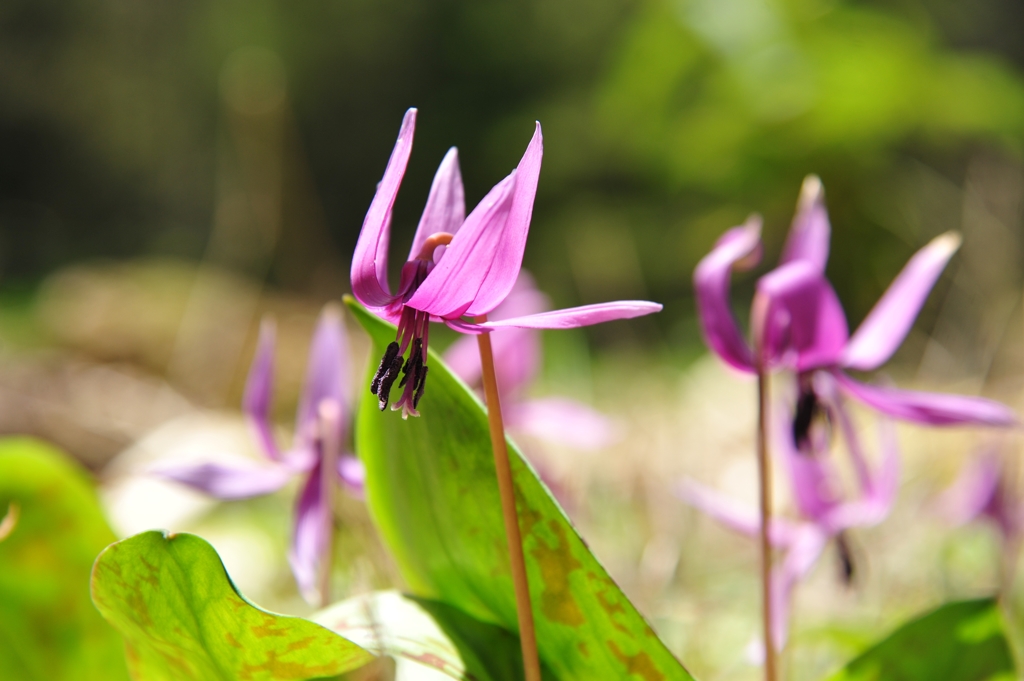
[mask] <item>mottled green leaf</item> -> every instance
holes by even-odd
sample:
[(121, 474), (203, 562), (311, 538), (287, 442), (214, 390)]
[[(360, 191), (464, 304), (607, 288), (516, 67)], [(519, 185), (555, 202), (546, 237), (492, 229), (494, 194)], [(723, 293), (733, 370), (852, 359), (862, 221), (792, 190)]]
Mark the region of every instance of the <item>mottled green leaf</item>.
[(451, 679), (462, 679), (476, 681), (520, 681), (523, 677), (519, 640), (515, 635), (498, 626), (481, 622), (444, 603), (403, 595), (393, 591), (385, 591), (352, 598), (313, 615), (311, 619), (357, 643), (375, 654), (389, 656), (395, 660), (395, 681), (443, 681)]
[(133, 676), (140, 681), (188, 680), (193, 681), (289, 681), (336, 675), (370, 663), (374, 656), (357, 645), (308, 620), (269, 613), (246, 601), (233, 586), (215, 550), (204, 539), (188, 534), (167, 535), (153, 530), (111, 545), (96, 559), (92, 582), (93, 601), (105, 618), (124, 636), (130, 647), (129, 661)]
[(905, 624), (831, 676), (827, 681), (1011, 681), (1016, 678), (1013, 659), (999, 608), (994, 599), (980, 599), (946, 604)]
[(0, 678), (22, 681), (100, 680), (117, 681), (128, 678), (122, 639), (100, 617), (89, 600), (89, 572), (97, 552), (116, 538), (104, 520), (88, 477), (71, 460), (51, 446), (29, 438), (0, 439), (0, 634)]
[[(404, 577), (418, 596), (449, 603), (475, 618), (518, 632), (514, 599), (485, 410), (475, 395), (432, 354), (428, 384), (419, 409), (421, 416), (403, 421), (396, 412), (379, 413), (376, 398), (365, 389), (356, 426), (356, 444), (367, 470), (367, 501), (382, 535), (396, 557)], [(641, 679), (648, 681), (691, 678), (596, 560), (538, 477), (510, 442), (510, 449), (541, 658), (562, 681), (573, 679)], [(395, 327), (381, 321), (349, 298), (348, 304), (371, 338), (373, 367), (395, 335)]]

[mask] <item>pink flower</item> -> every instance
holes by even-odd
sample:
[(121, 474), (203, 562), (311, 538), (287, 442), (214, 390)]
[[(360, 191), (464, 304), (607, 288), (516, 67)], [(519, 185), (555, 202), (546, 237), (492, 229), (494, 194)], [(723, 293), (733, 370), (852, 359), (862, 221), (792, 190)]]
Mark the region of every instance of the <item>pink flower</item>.
[(983, 450), (965, 465), (957, 479), (941, 496), (938, 501), (939, 510), (951, 525), (958, 526), (979, 520), (988, 520), (996, 526), (1007, 549), (1015, 551), (1024, 530), (1024, 504), (1013, 488), (1006, 461), (995, 447), (989, 447)]
[(829, 250), (830, 228), (820, 181), (812, 176), (805, 181), (797, 212), (778, 267), (759, 279), (750, 323), (763, 356), (757, 359), (740, 331), (729, 307), (730, 273), (735, 269), (747, 269), (757, 264), (761, 255), (760, 218), (752, 217), (745, 225), (728, 230), (695, 270), (694, 281), (702, 330), (709, 347), (732, 367), (749, 374), (757, 371), (758, 359), (768, 368), (784, 368), (797, 372), (801, 388), (795, 424), (808, 422), (816, 398), (809, 377), (819, 373), (832, 375), (844, 393), (877, 410), (898, 419), (934, 425), (969, 424), (1008, 426), (1018, 423), (1014, 412), (1000, 403), (982, 398), (904, 390), (861, 383), (848, 376), (845, 369), (872, 371), (888, 360), (902, 342), (937, 278), (961, 242), (959, 236), (949, 233), (939, 236), (915, 254), (852, 336), (848, 332), (845, 314), (824, 272)]
[[(525, 433), (538, 438), (584, 450), (601, 448), (615, 439), (615, 428), (604, 415), (579, 402), (559, 397), (528, 399), (523, 394), (527, 386), (535, 379), (541, 365), (541, 347), (539, 335), (535, 329), (511, 327), (492, 331), (492, 350), (495, 358), (497, 381), (505, 422), (510, 430)], [(494, 311), (495, 321), (537, 314), (549, 309), (547, 297), (537, 290), (529, 273), (522, 269), (512, 291)], [(444, 354), (445, 362), (454, 373), (471, 386), (478, 385), (481, 379), (481, 366), (476, 341), (471, 337), (464, 337), (453, 343)]]
[[(322, 313), (311, 342), (305, 382), (297, 411), (293, 441), (290, 450), (280, 451), (274, 437), (271, 416), (274, 367), (275, 327), (268, 319), (262, 324), (256, 352), (249, 374), (243, 399), (243, 408), (253, 428), (261, 450), (268, 459), (267, 464), (243, 466), (214, 463), (162, 466), (153, 472), (222, 499), (240, 499), (267, 494), (282, 488), (294, 476), (305, 475), (306, 479), (297, 501), (294, 530), (289, 560), (300, 590), (309, 599), (315, 591), (317, 568), (329, 543), (325, 533), (330, 525), (327, 520), (332, 512), (322, 495), (323, 442), (329, 434), (335, 442), (344, 443), (350, 409), (346, 386), (348, 375), (348, 349), (343, 327), (337, 311), (329, 306)], [(361, 462), (352, 454), (343, 451), (337, 461), (337, 479), (358, 497), (362, 495), (364, 472)]]
[[(801, 518), (797, 520), (772, 518), (769, 527), (769, 541), (773, 547), (784, 552), (782, 561), (773, 566), (771, 579), (775, 640), (776, 649), (781, 650), (786, 642), (792, 597), (796, 584), (808, 574), (830, 541), (836, 540), (847, 579), (852, 576), (853, 565), (844, 540), (844, 532), (852, 528), (872, 526), (881, 522), (890, 512), (898, 488), (899, 460), (892, 423), (885, 419), (880, 420), (882, 460), (876, 471), (869, 466), (859, 439), (831, 376), (822, 373), (815, 388), (822, 397), (819, 407), (829, 413), (837, 424), (847, 445), (858, 484), (858, 493), (852, 498), (844, 500), (834, 460), (830, 458), (827, 434), (820, 427), (810, 431), (802, 449), (798, 445), (789, 426), (788, 409), (781, 410), (776, 435), (778, 455), (790, 482), (795, 506)], [(732, 529), (752, 538), (759, 537), (760, 520), (756, 509), (743, 506), (715, 491), (691, 480), (684, 480), (677, 491), (682, 499)]]
[(649, 314), (661, 310), (661, 305), (644, 301), (618, 301), (480, 323), (464, 319), (485, 316), (494, 310), (511, 292), (521, 267), (541, 165), (542, 139), (539, 123), (518, 168), (493, 188), (467, 217), (456, 149), (450, 149), (437, 171), (406, 262), (403, 266), (397, 293), (392, 293), (387, 280), (389, 240), (392, 208), (411, 152), (416, 110), (411, 108), (406, 114), (394, 149), (362, 227), (353, 258), (351, 276), (353, 295), (374, 313), (398, 325), (397, 339), (388, 348), (371, 383), (371, 391), (378, 397), (381, 411), (388, 405), (392, 385), (402, 373), (403, 394), (392, 409), (402, 409), (404, 417), (414, 415), (424, 391), (427, 372), (429, 322), (442, 322), (459, 332), (475, 334), (508, 327), (543, 329), (570, 328)]

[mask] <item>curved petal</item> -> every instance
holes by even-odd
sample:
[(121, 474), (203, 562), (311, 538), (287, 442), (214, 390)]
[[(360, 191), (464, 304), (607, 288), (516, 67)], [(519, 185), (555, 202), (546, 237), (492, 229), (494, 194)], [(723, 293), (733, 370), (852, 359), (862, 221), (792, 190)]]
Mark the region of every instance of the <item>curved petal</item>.
[(788, 474), (796, 507), (802, 516), (814, 522), (818, 522), (839, 503), (840, 499), (835, 483), (835, 471), (827, 451), (815, 451), (801, 452), (794, 445), (789, 411), (780, 409), (777, 424), (776, 450)]
[(780, 651), (784, 648), (788, 637), (789, 615), (792, 604), (793, 591), (798, 582), (806, 576), (817, 561), (831, 537), (812, 525), (802, 525), (796, 532), (781, 565), (772, 570), (771, 589), (773, 604), (773, 630), (776, 649)]
[(338, 474), (341, 481), (350, 494), (361, 500), (364, 496), (366, 471), (364, 465), (358, 457), (350, 454), (345, 454), (338, 458), (337, 464)]
[(351, 281), (353, 295), (367, 307), (384, 307), (393, 301), (387, 281), (387, 269), (392, 209), (411, 153), (417, 109), (411, 108), (405, 114), (398, 137), (385, 171), (364, 220), (352, 258)]
[(616, 320), (634, 318), (662, 311), (663, 305), (647, 301), (615, 301), (546, 312), (503, 320), (490, 321), (480, 324), (466, 325), (466, 328), (476, 327), (481, 331), (511, 327), (529, 329), (561, 329), (576, 328)]
[(1001, 462), (990, 451), (984, 455), (978, 456), (964, 466), (954, 483), (942, 493), (937, 502), (938, 509), (947, 522), (954, 526), (964, 525), (984, 515), (987, 509), (991, 507), (997, 496), (1002, 470)]
[(913, 256), (852, 336), (840, 361), (843, 366), (863, 370), (875, 369), (888, 360), (902, 342), (912, 325), (929, 293), (949, 260), (959, 247), (962, 238), (957, 234), (950, 232), (937, 237)]
[[(305, 379), (296, 416), (295, 435), (297, 445), (309, 444), (315, 438), (319, 420), (319, 409), (323, 401), (330, 400), (338, 404), (341, 410), (341, 417), (337, 420), (340, 428), (344, 428), (348, 404), (347, 380), (349, 375), (348, 360), (348, 346), (340, 311), (335, 305), (326, 305), (321, 314), (311, 341)], [(336, 434), (340, 441), (344, 432), (340, 432)]]
[(766, 359), (770, 364), (780, 364), (802, 371), (835, 364), (845, 348), (848, 337), (845, 315), (837, 296), (829, 283), (813, 266), (802, 260), (797, 260), (776, 269), (764, 276), (758, 281), (753, 318), (755, 337), (760, 336)]
[(607, 446), (619, 438), (618, 430), (608, 417), (584, 404), (564, 398), (553, 397), (503, 405), (508, 427), (547, 441), (583, 450), (594, 450)]
[(407, 304), (415, 308), (446, 318), (468, 315), (475, 316), (489, 313), (501, 303), (513, 288), (520, 270), (540, 171), (543, 148), (541, 129), (538, 123), (534, 135), (515, 171), (496, 186), (472, 212), (446, 249), (444, 256), (427, 277)]
[[(712, 517), (727, 527), (741, 534), (751, 537), (758, 536), (761, 524), (757, 511), (753, 508), (738, 503), (717, 491), (690, 479), (684, 479), (675, 487), (676, 497)], [(789, 546), (801, 526), (773, 516), (769, 528), (769, 542), (776, 547)]]
[(255, 354), (249, 372), (243, 396), (243, 409), (255, 431), (261, 450), (271, 459), (277, 461), (282, 458), (273, 436), (273, 428), (270, 417), (272, 405), (276, 327), (272, 319), (266, 317), (261, 323), (260, 331)]
[(799, 260), (806, 262), (820, 274), (824, 273), (829, 254), (830, 242), (830, 224), (824, 200), (824, 191), (820, 178), (810, 174), (803, 183), (797, 209), (780, 261), (780, 265)]
[(465, 220), (465, 207), (464, 190), (459, 165), (457, 148), (452, 147), (445, 155), (434, 177), (426, 205), (415, 233), (408, 260), (412, 260), (419, 256), (424, 243), (429, 236), (438, 232), (446, 232), (454, 235)]
[(730, 230), (721, 237), (713, 250), (701, 260), (694, 272), (694, 286), (701, 330), (708, 346), (729, 365), (741, 371), (751, 372), (755, 371), (753, 355), (736, 322), (729, 301), (731, 271), (742, 265), (753, 265), (760, 259), (761, 245), (761, 218), (753, 215), (744, 225)]
[(446, 249), (443, 257), (433, 268), (405, 305), (447, 319), (460, 317), (471, 307), (490, 269), (490, 260), (499, 247), (502, 235), (502, 227), (507, 221), (511, 209), (517, 178), (515, 171), (494, 187), (472, 211)]
[(1016, 414), (1006, 405), (986, 398), (905, 390), (861, 383), (840, 372), (832, 372), (843, 390), (853, 398), (883, 413), (898, 419), (930, 425), (980, 425), (1009, 427), (1019, 425)]
[(309, 475), (297, 500), (295, 514), (295, 522), (292, 541), (288, 556), (289, 562), (301, 593), (306, 600), (312, 603), (317, 601), (318, 592), (317, 577), (328, 545), (327, 536), (331, 511), (323, 498), (322, 491), (321, 466), (319, 461)]
[(217, 498), (227, 500), (242, 499), (271, 493), (283, 487), (295, 473), (291, 468), (283, 465), (263, 466), (230, 465), (218, 463), (204, 463), (200, 464), (165, 464), (150, 470), (153, 474), (188, 486)]

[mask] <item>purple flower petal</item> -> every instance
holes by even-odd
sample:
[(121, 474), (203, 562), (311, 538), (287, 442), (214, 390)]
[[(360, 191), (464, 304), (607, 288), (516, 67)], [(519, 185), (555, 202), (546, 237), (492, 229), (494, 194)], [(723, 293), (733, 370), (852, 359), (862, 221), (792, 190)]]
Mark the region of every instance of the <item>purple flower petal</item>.
[(828, 282), (813, 266), (802, 260), (797, 260), (772, 271), (758, 280), (754, 322), (761, 334), (763, 350), (768, 361), (802, 371), (834, 364), (842, 354), (848, 337), (845, 315), (834, 291)]
[(731, 229), (721, 237), (712, 251), (700, 261), (694, 273), (694, 285), (701, 329), (708, 346), (728, 364), (741, 371), (750, 372), (755, 371), (753, 355), (738, 326), (731, 309), (729, 298), (731, 272), (736, 269), (754, 265), (760, 259), (761, 247), (761, 218), (753, 215), (743, 226)]
[(777, 422), (776, 452), (789, 475), (795, 504), (801, 515), (808, 519), (817, 522), (840, 503), (839, 491), (835, 487), (836, 472), (827, 451), (827, 445), (823, 451), (814, 446), (813, 451), (801, 452), (794, 445), (792, 433), (792, 415), (788, 409), (780, 410)]
[(464, 190), (459, 165), (457, 148), (452, 147), (444, 157), (435, 175), (424, 211), (414, 236), (408, 259), (413, 260), (419, 256), (426, 239), (434, 233), (445, 232), (455, 235), (465, 219), (465, 207)]
[(930, 425), (967, 425), (971, 424), (1008, 427), (1018, 425), (1017, 416), (1010, 408), (996, 401), (977, 397), (903, 390), (897, 388), (869, 385), (856, 381), (839, 371), (832, 372), (843, 390), (855, 399), (881, 412), (898, 419)]
[(831, 537), (812, 524), (801, 524), (794, 533), (792, 540), (781, 565), (773, 569), (771, 577), (771, 587), (773, 610), (773, 628), (776, 650), (781, 651), (785, 646), (788, 637), (789, 615), (792, 603), (793, 591), (797, 583), (807, 575), (818, 559)]
[[(674, 490), (678, 498), (712, 517), (727, 527), (741, 534), (751, 537), (759, 536), (760, 529), (760, 519), (756, 510), (738, 503), (719, 492), (690, 479), (683, 479)], [(798, 525), (781, 518), (772, 517), (769, 527), (769, 541), (775, 547), (785, 547), (790, 545), (796, 534)]]
[(581, 403), (563, 398), (546, 398), (502, 405), (508, 427), (547, 441), (583, 450), (595, 450), (606, 446), (618, 439), (617, 429), (608, 417)]
[[(329, 399), (341, 408), (341, 417), (336, 420), (340, 428), (344, 428), (349, 401), (346, 380), (348, 376), (348, 347), (339, 309), (329, 304), (323, 309), (311, 341), (305, 381), (297, 410), (295, 430), (296, 446), (308, 445), (316, 436), (319, 425), (319, 411), (321, 403)], [(344, 432), (340, 432), (335, 435), (340, 440)]]
[(499, 247), (512, 205), (517, 176), (514, 172), (494, 187), (472, 211), (446, 249), (444, 255), (427, 276), (406, 304), (411, 307), (445, 319), (461, 317), (474, 302), (490, 270), (490, 262)]
[(964, 525), (982, 516), (991, 507), (998, 494), (999, 485), (1002, 474), (1002, 464), (993, 452), (989, 451), (982, 455), (975, 457), (964, 466), (954, 483), (942, 493), (938, 501), (939, 510), (948, 522), (954, 526)]
[(249, 498), (274, 492), (284, 486), (295, 473), (291, 468), (285, 465), (251, 466), (237, 466), (215, 463), (204, 463), (200, 464), (164, 464), (151, 470), (152, 474), (183, 484), (220, 499), (228, 500)]
[(365, 305), (372, 308), (384, 307), (393, 301), (387, 281), (387, 269), (392, 209), (411, 153), (417, 111), (413, 108), (408, 110), (404, 116), (399, 135), (384, 174), (363, 223), (353, 255), (351, 271), (351, 283), (354, 296)]
[(472, 212), (447, 248), (444, 256), (427, 277), (407, 304), (412, 307), (447, 319), (464, 315), (476, 316), (489, 313), (501, 303), (513, 288), (521, 268), (541, 164), (542, 150), (542, 136), (539, 125), (517, 169), (494, 188)]
[(843, 366), (863, 370), (875, 369), (889, 359), (902, 342), (911, 327), (925, 300), (949, 260), (959, 247), (962, 238), (954, 233), (946, 233), (934, 239), (914, 255), (852, 336), (840, 362)]
[(359, 458), (350, 454), (344, 454), (337, 461), (338, 474), (342, 483), (352, 496), (361, 499), (364, 497), (366, 472), (363, 464)]
[(647, 301), (615, 301), (546, 312), (503, 320), (491, 321), (477, 325), (467, 325), (467, 329), (474, 326), (480, 330), (497, 329), (511, 327), (537, 329), (564, 329), (582, 327), (615, 320), (634, 318), (658, 312), (664, 307), (660, 304)]
[(780, 265), (799, 260), (806, 262), (820, 274), (824, 273), (829, 254), (830, 240), (830, 224), (824, 201), (824, 191), (820, 178), (811, 174), (804, 180), (796, 213), (780, 261)]
[(319, 461), (309, 474), (296, 504), (294, 532), (288, 558), (300, 591), (308, 602), (315, 602), (318, 594), (318, 574), (328, 544), (327, 535), (331, 510), (325, 502), (322, 492), (321, 465)]
[(281, 456), (273, 435), (273, 428), (270, 417), (271, 413), (274, 374), (275, 326), (271, 319), (267, 318), (262, 321), (256, 350), (248, 376), (243, 398), (243, 410), (249, 418), (251, 424), (255, 431), (261, 449), (271, 460), (280, 460)]

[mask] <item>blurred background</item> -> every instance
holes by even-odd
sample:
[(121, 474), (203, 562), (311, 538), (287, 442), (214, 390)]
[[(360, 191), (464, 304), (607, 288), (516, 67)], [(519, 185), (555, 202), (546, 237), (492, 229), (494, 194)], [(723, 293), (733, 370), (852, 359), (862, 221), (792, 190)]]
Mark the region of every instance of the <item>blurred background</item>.
[[(394, 254), (410, 240), (436, 167), (448, 146), (458, 146), (470, 207), (517, 164), (537, 119), (545, 129), (545, 158), (526, 258), (539, 286), (560, 306), (645, 297), (666, 304), (658, 316), (545, 338), (545, 369), (533, 392), (566, 394), (593, 404), (616, 418), (626, 437), (598, 453), (536, 448), (599, 557), (701, 679), (749, 678), (741, 651), (756, 627), (754, 547), (698, 517), (675, 500), (665, 481), (688, 475), (752, 494), (753, 389), (706, 356), (695, 319), (691, 272), (725, 230), (755, 211), (765, 215), (766, 264), (781, 248), (803, 178), (809, 172), (823, 177), (834, 233), (829, 273), (854, 327), (913, 252), (932, 237), (952, 228), (965, 236), (959, 252), (888, 371), (902, 384), (986, 394), (1020, 407), (1024, 387), (1021, 200), (1024, 198), (1024, 8), (1011, 0), (306, 0), (213, 3), (9, 0), (0, 6), (0, 432), (34, 434), (58, 444), (96, 473), (120, 533), (181, 523), (217, 541), (218, 530), (250, 517), (247, 535), (223, 529), (219, 547), (231, 567), (231, 547), (266, 560), (237, 561), (263, 573), (235, 578), (260, 603), (301, 612), (281, 552), (288, 524), (278, 511), (291, 498), (220, 506), (120, 484), (155, 458), (253, 448), (237, 409), (260, 318), (272, 313), (280, 325), (278, 409), (283, 423), (292, 413), (319, 307), (347, 292), (351, 251), (406, 109), (420, 109), (414, 154), (395, 211)], [(931, 491), (948, 482), (980, 438), (972, 433), (903, 432), (906, 491), (888, 528), (864, 538), (862, 549), (873, 582), (851, 591), (816, 572), (823, 596), (797, 625), (823, 652), (806, 663), (808, 679), (861, 644), (864, 634), (949, 595), (984, 593), (996, 582), (995, 538), (950, 537), (940, 525), (918, 520)], [(354, 529), (346, 584), (350, 592), (395, 583), (396, 578), (357, 501), (339, 510)], [(362, 391), (363, 342), (353, 323), (353, 386)], [(755, 278), (740, 276), (734, 290), (737, 310), (746, 310)]]

